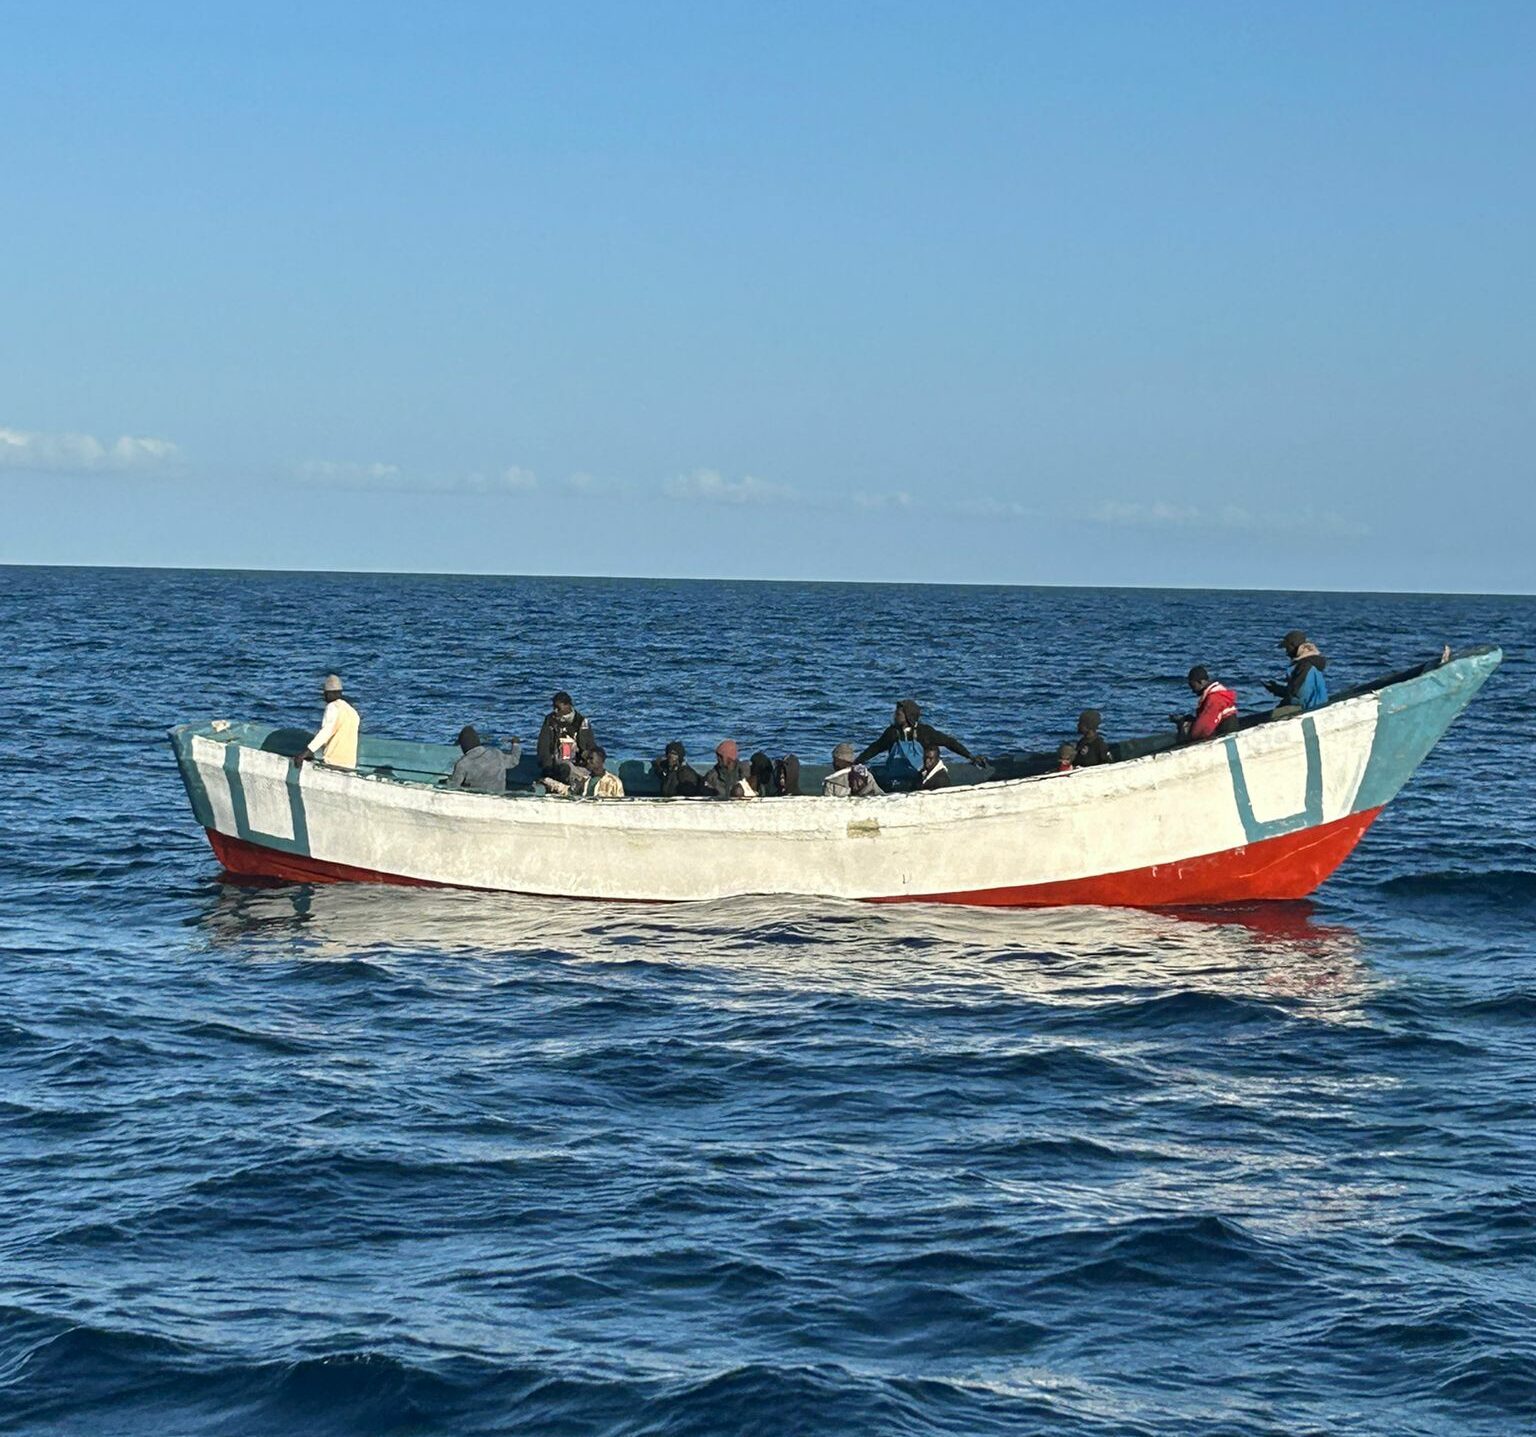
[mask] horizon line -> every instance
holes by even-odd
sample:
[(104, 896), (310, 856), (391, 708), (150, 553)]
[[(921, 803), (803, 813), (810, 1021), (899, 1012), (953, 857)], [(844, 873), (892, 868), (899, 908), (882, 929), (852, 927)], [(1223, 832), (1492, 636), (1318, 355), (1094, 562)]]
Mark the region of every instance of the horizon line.
[(55, 563), (19, 560), (0, 560), (0, 569), (104, 570), (161, 573), (300, 576), (304, 575), (466, 579), (542, 579), (590, 582), (732, 583), (774, 585), (809, 584), (846, 586), (1133, 591), (1179, 593), (1206, 592), (1304, 594), (1349, 596), (1536, 598), (1536, 590), (1416, 589), (1338, 589), (1268, 585), (1246, 586), (1166, 584), (1077, 584), (1011, 581), (892, 579), (848, 579), (645, 574), (570, 574), (499, 571), (423, 570), (386, 569), (112, 563)]

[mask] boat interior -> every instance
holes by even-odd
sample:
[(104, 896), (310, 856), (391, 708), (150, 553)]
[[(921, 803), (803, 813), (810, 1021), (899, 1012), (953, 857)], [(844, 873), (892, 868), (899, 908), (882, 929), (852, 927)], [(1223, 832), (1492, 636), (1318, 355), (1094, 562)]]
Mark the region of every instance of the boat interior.
[[(365, 732), (360, 736), (358, 772), (399, 782), (432, 785), (447, 775), (460, 754), (456, 745), (418, 742), (377, 736)], [(1040, 776), (1058, 769), (1055, 750), (1047, 752), (1001, 754), (985, 769), (945, 756), (953, 785)], [(311, 736), (312, 730), (274, 727), (248, 722), (233, 722), (212, 736), (287, 756), (301, 752)], [(629, 797), (655, 797), (660, 785), (649, 760), (630, 759), (619, 762), (615, 768)], [(1439, 667), (1444, 660), (1438, 657), (1333, 694), (1331, 705), (1407, 681)], [(1173, 749), (1181, 740), (1171, 731), (1109, 744), (1116, 762)], [(519, 765), (508, 773), (508, 794), (535, 795), (539, 772), (536, 758), (526, 745)], [(1264, 710), (1241, 717), (1236, 727), (1239, 732), (1264, 723), (1289, 721), (1300, 716), (1300, 709)], [(802, 794), (817, 794), (831, 765), (802, 762), (800, 769)], [(1455, 659), (1490, 652), (1492, 646), (1481, 646), (1454, 654)], [(879, 763), (871, 766), (878, 782), (882, 777)], [(742, 752), (743, 766), (750, 754)]]

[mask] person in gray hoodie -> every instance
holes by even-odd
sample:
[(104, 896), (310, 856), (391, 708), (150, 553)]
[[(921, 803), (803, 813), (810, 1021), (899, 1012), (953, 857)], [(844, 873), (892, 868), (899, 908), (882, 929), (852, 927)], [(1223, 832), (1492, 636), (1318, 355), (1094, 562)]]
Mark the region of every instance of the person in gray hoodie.
[(462, 755), (442, 783), (446, 787), (488, 793), (504, 793), (506, 789), (506, 775), (508, 770), (517, 766), (521, 756), (521, 741), (514, 738), (509, 752), (484, 745), (474, 727), (466, 725), (460, 732), (457, 739)]

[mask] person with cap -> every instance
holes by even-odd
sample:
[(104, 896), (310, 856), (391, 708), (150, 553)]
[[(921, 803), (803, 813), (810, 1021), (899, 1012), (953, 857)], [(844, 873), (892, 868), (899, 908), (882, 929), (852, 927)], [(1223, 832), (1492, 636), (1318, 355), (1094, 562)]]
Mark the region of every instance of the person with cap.
[(344, 697), (342, 680), (337, 674), (328, 674), (323, 681), (322, 694), (325, 704), (321, 726), (304, 749), (293, 757), (294, 766), (301, 766), (305, 760), (320, 758), (329, 766), (355, 768), (357, 763), (360, 717), (357, 711)]
[(1187, 678), (1189, 689), (1198, 697), (1194, 714), (1170, 715), (1170, 720), (1178, 726), (1180, 738), (1187, 742), (1199, 742), (1226, 735), (1236, 729), (1238, 718), (1237, 700), (1233, 690), (1212, 679), (1204, 665), (1196, 665), (1190, 669)]
[(506, 775), (508, 770), (517, 766), (521, 756), (521, 741), (513, 739), (509, 751), (485, 745), (474, 727), (466, 725), (459, 733), (457, 740), (461, 753), (449, 775), (440, 782), (444, 787), (486, 793), (504, 793), (506, 789)]
[(832, 752), (833, 770), (823, 782), (822, 796), (840, 798), (879, 796), (883, 792), (868, 768), (857, 762), (853, 745), (841, 742)]
[(1100, 731), (1102, 716), (1097, 709), (1084, 709), (1077, 720), (1078, 739), (1075, 746), (1072, 762), (1074, 767), (1086, 767), (1112, 762), (1113, 756)]
[(855, 758), (854, 762), (864, 764), (883, 753), (888, 755), (882, 771), (887, 783), (893, 787), (916, 787), (921, 769), (924, 749), (931, 745), (946, 749), (981, 767), (989, 766), (986, 758), (972, 753), (961, 741), (921, 721), (921, 708), (914, 699), (904, 699), (895, 706), (893, 721), (877, 739)]
[(585, 777), (588, 767), (585, 760), (597, 746), (590, 722), (574, 707), (570, 694), (564, 691), (553, 694), (550, 711), (545, 717), (537, 739), (537, 755), (541, 776), (571, 783), (574, 770), (581, 769), (580, 777)]
[(672, 741), (667, 744), (663, 756), (652, 761), (651, 769), (658, 782), (660, 795), (667, 798), (699, 796), (703, 789), (703, 780), (694, 768), (686, 762), (686, 751), (682, 742)]
[(705, 794), (718, 799), (730, 799), (737, 784), (748, 778), (739, 761), (739, 750), (735, 741), (727, 739), (718, 744), (715, 750), (716, 763), (706, 771), (702, 781)]
[(1323, 672), (1327, 665), (1327, 660), (1301, 630), (1291, 630), (1280, 642), (1280, 646), (1287, 654), (1291, 662), (1289, 673), (1283, 681), (1266, 681), (1265, 687), (1280, 700), (1276, 710), (1292, 708), (1309, 711), (1326, 706), (1329, 697), (1327, 682)]

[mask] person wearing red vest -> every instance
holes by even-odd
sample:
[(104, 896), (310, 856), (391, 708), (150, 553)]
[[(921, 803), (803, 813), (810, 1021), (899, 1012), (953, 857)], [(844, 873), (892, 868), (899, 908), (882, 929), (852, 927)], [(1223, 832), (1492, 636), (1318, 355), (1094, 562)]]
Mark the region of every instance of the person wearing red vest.
[(1194, 714), (1169, 716), (1178, 726), (1181, 739), (1190, 742), (1204, 741), (1233, 732), (1237, 728), (1238, 712), (1236, 695), (1232, 690), (1212, 679), (1206, 667), (1197, 664), (1189, 672), (1187, 680), (1190, 690), (1198, 697)]

